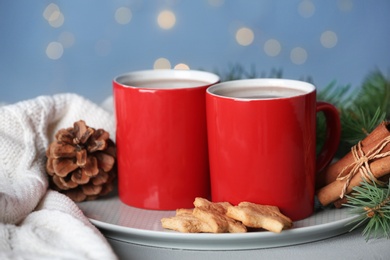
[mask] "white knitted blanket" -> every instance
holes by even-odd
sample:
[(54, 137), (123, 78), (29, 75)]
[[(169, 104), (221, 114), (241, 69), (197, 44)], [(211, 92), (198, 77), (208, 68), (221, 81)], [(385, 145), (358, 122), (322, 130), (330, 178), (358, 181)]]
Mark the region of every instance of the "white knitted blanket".
[(91, 224), (74, 202), (67, 197), (57, 192), (48, 189), (48, 180), (45, 170), (45, 152), (50, 142), (54, 139), (54, 135), (59, 129), (73, 126), (73, 122), (83, 119), (89, 127), (102, 128), (109, 132), (112, 139), (114, 139), (115, 126), (112, 114), (106, 111), (95, 104), (75, 94), (59, 94), (54, 96), (44, 96), (10, 105), (0, 107), (0, 259), (117, 259), (107, 241), (95, 227)]

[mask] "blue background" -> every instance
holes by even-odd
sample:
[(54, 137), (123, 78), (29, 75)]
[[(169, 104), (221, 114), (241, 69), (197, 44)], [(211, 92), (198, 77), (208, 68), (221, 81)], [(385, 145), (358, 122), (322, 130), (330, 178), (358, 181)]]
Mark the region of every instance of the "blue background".
[[(162, 57), (172, 69), (181, 62), (192, 69), (201, 69), (224, 74), (235, 64), (239, 64), (249, 71), (253, 67), (263, 76), (275, 69), (281, 70), (285, 78), (299, 79), (311, 77), (319, 89), (335, 81), (340, 85), (350, 85), (358, 88), (369, 72), (378, 69), (388, 76), (390, 71), (390, 0), (367, 1), (363, 0), (331, 0), (327, 1), (307, 0), (244, 0), (240, 1), (226, 0), (174, 0), (164, 1), (120, 0), (103, 1), (89, 0), (38, 1), (22, 0), (1, 0), (0, 8), (0, 102), (10, 103), (39, 96), (67, 92), (73, 92), (99, 103), (112, 94), (111, 80), (117, 75), (129, 71), (156, 68), (155, 61)], [(164, 30), (157, 22), (157, 17), (164, 10), (170, 11), (176, 17), (173, 27)], [(240, 29), (246, 28), (250, 35), (248, 42), (242, 46), (235, 36)], [(270, 39), (276, 49), (265, 50)]]

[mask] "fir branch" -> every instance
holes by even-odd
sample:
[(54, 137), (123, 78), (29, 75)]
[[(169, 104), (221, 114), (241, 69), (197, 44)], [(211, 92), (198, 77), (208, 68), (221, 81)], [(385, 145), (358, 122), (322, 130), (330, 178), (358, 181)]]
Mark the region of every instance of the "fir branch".
[(281, 78), (283, 77), (283, 73), (281, 69), (273, 69), (272, 68), (270, 72), (258, 72), (255, 66), (253, 64), (250, 68), (250, 70), (247, 70), (243, 65), (239, 64), (232, 64), (234, 65), (229, 65), (228, 70), (229, 71), (221, 72), (217, 70), (214, 70), (214, 73), (220, 76), (221, 80), (221, 82), (241, 79), (262, 78)]
[[(329, 85), (317, 95), (318, 99), (324, 101), (334, 104), (340, 111), (341, 127), (342, 129), (340, 145), (336, 156), (341, 157), (347, 153), (351, 147), (371, 133), (380, 122), (390, 119), (390, 79), (388, 79), (378, 70), (371, 73), (367, 76), (360, 89), (349, 94), (349, 86), (343, 87), (336, 87), (334, 82)], [(317, 122), (317, 134), (318, 138), (317, 151), (319, 151), (324, 138), (324, 129), (326, 125), (324, 119), (319, 116)]]
[(364, 81), (360, 89), (349, 105), (345, 106), (341, 109), (342, 135), (342, 139), (351, 145), (355, 145), (360, 140), (364, 138), (381, 122), (390, 118), (390, 80), (385, 77), (379, 70), (377, 70), (369, 74)]
[(317, 93), (317, 100), (321, 101), (325, 101), (334, 105), (339, 108), (343, 108), (350, 101), (350, 97), (348, 96), (347, 95), (350, 90), (351, 86), (349, 85), (344, 86), (340, 86), (336, 85), (336, 81), (333, 81), (323, 89)]
[[(317, 93), (317, 100), (326, 102), (330, 103), (334, 105), (341, 111), (346, 104), (348, 104), (349, 100), (348, 92), (350, 89), (350, 85), (342, 86), (337, 85), (335, 80), (328, 85)], [(326, 133), (326, 125), (325, 116), (320, 112), (317, 116), (317, 134), (316, 132), (317, 139), (316, 144), (317, 142), (316, 149), (317, 153), (319, 153), (325, 141)], [(338, 153), (340, 153), (339, 157), (340, 156), (344, 155), (346, 151), (350, 148), (349, 143), (345, 145), (340, 145)], [(346, 148), (340, 148), (344, 146)]]
[(353, 104), (353, 107), (358, 108), (364, 108), (369, 115), (374, 115), (378, 107), (383, 112), (390, 116), (390, 79), (385, 77), (383, 73), (378, 70), (376, 70), (368, 74), (363, 83), (360, 90), (357, 95)]
[[(370, 134), (380, 123), (386, 119), (386, 112), (382, 111), (380, 107), (377, 107), (375, 112), (372, 114), (363, 108), (358, 106), (355, 110), (343, 109), (341, 110), (340, 117), (342, 125), (342, 134), (341, 139), (347, 143), (351, 146), (356, 144)], [(373, 107), (370, 109), (374, 109)]]
[(365, 180), (361, 184), (361, 186), (354, 187), (351, 195), (347, 195), (347, 203), (343, 205), (351, 208), (351, 213), (359, 215), (358, 216), (353, 223), (358, 222), (352, 229), (353, 230), (367, 222), (362, 234), (365, 237), (367, 241), (371, 238), (380, 238), (385, 237), (390, 240), (390, 182), (385, 186), (378, 186), (374, 181), (369, 182)]

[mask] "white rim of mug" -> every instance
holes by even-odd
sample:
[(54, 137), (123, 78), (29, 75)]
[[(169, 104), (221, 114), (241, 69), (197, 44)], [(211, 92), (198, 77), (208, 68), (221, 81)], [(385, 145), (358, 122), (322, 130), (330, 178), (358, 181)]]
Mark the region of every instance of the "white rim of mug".
[[(146, 89), (159, 90), (170, 90), (179, 89), (198, 88), (215, 84), (220, 81), (220, 77), (213, 73), (205, 71), (195, 70), (186, 70), (164, 69), (160, 69), (156, 70), (144, 70), (134, 71), (122, 74), (114, 78), (114, 82), (126, 88)], [(161, 80), (192, 80), (202, 82), (205, 84), (193, 85), (195, 86), (174, 87), (162, 88), (142, 86), (137, 86), (138, 82), (150, 81)], [(129, 81), (135, 84), (128, 84)]]
[[(207, 88), (206, 93), (213, 96), (234, 100), (247, 101), (262, 101), (291, 98), (306, 95), (312, 92), (316, 91), (316, 87), (312, 84), (308, 82), (297, 80), (288, 79), (272, 78), (258, 78), (254, 79), (241, 79), (223, 82), (215, 84)], [(221, 89), (237, 89), (241, 86), (250, 87), (278, 87), (289, 88), (293, 89), (300, 90), (304, 93), (287, 97), (274, 97), (265, 99), (247, 98), (233, 97), (221, 94), (214, 93)]]

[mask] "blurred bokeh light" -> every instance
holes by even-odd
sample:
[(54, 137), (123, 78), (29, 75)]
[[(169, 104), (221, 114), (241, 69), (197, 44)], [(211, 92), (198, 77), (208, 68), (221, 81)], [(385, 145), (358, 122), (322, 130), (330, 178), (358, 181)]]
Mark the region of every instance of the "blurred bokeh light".
[(0, 2), (0, 102), (10, 103), (39, 96), (68, 92), (74, 92), (99, 103), (112, 94), (111, 80), (117, 75), (128, 71), (150, 69), (199, 69), (222, 73), (237, 64), (249, 69), (254, 67), (259, 73), (266, 74), (274, 69), (281, 69), (285, 78), (300, 79), (310, 76), (318, 87), (322, 88), (334, 81), (341, 85), (359, 86), (366, 75), (374, 69), (379, 69), (388, 75), (390, 70), (390, 0), (367, 1), (361, 0), (269, 0), (247, 1), (209, 0), (190, 1), (182, 0), (170, 0), (148, 1), (144, 0), (80, 1), (63, 1), (59, 0), (41, 1), (14, 0)]

